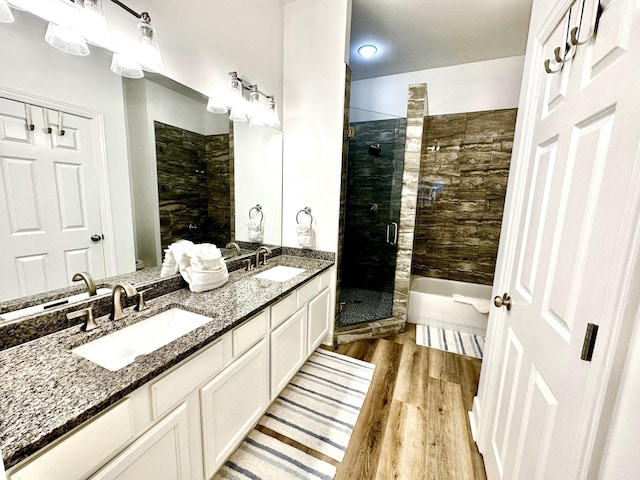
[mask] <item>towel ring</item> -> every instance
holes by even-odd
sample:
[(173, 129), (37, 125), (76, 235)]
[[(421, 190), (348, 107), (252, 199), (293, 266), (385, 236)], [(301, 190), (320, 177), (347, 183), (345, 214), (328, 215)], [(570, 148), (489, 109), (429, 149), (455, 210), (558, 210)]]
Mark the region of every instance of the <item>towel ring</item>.
[(311, 213), (311, 209), (309, 207), (305, 207), (305, 208), (297, 212), (296, 219), (296, 223), (300, 225), (299, 216), (302, 213), (304, 213), (309, 217), (310, 221), (309, 226), (311, 226), (313, 222), (313, 217)]
[(252, 207), (249, 211), (249, 219), (254, 219), (257, 215), (259, 212), (260, 216), (260, 222), (258, 223), (262, 224), (262, 223), (264, 216), (262, 209), (262, 205), (258, 204), (256, 206)]

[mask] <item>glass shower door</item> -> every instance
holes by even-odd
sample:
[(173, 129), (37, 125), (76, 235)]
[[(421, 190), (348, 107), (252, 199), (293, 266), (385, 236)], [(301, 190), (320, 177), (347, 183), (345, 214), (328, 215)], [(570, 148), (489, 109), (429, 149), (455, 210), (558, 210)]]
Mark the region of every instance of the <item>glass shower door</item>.
[(406, 122), (405, 118), (354, 123), (355, 137), (349, 140), (344, 239), (342, 262), (342, 285), (340, 297), (341, 311), (338, 316), (338, 326), (343, 327), (391, 317), (396, 263), (398, 228), (400, 213)]

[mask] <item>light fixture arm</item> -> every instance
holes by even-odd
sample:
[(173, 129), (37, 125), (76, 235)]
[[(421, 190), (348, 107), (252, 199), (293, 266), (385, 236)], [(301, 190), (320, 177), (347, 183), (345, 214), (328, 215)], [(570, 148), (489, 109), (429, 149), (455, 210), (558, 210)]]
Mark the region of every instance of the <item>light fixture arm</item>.
[(253, 91), (258, 93), (267, 99), (272, 99), (276, 98), (272, 95), (269, 95), (262, 91), (258, 89), (257, 84), (252, 84), (245, 80), (244, 80), (238, 76), (237, 71), (232, 71), (227, 74), (231, 77), (231, 81), (238, 81), (242, 86), (243, 90), (249, 91), (249, 92)]

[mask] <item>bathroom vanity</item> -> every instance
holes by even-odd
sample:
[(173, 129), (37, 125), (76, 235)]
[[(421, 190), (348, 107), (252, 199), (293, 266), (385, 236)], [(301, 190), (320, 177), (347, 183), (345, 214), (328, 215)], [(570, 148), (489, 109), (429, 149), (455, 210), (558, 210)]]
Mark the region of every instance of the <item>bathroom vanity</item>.
[[(76, 326), (0, 352), (0, 366), (3, 382), (0, 388), (0, 437), (9, 480), (47, 479), (210, 478), (254, 426), (271, 403), (318, 345), (332, 342), (332, 306), (335, 289), (332, 262), (291, 256), (280, 256), (255, 272), (238, 271), (230, 273), (229, 284), (213, 291), (195, 294), (183, 289), (152, 299), (148, 310), (137, 312), (127, 309), (127, 317), (117, 325), (104, 317), (96, 320), (102, 326), (94, 332), (83, 332)], [(109, 371), (71, 352), (72, 348), (174, 307), (211, 317), (209, 322), (117, 371)], [(300, 268), (305, 272), (283, 282), (256, 278), (256, 274), (278, 265)]]

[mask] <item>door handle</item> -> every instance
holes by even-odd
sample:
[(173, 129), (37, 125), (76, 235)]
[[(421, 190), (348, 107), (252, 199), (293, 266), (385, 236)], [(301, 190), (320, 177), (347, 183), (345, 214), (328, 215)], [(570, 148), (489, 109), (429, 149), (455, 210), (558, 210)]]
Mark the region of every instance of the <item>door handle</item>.
[[(397, 243), (398, 231), (398, 227), (397, 223), (393, 222), (390, 222), (386, 227), (386, 242), (391, 245), (395, 245)], [(394, 227), (393, 240), (390, 239), (390, 228), (393, 224)]]
[(505, 292), (502, 296), (498, 296), (494, 297), (494, 305), (497, 307), (506, 307), (508, 311), (510, 311), (512, 306), (512, 298)]
[(94, 242), (98, 242), (105, 238), (103, 237), (105, 236), (101, 235), (95, 234), (90, 237), (90, 239)]

